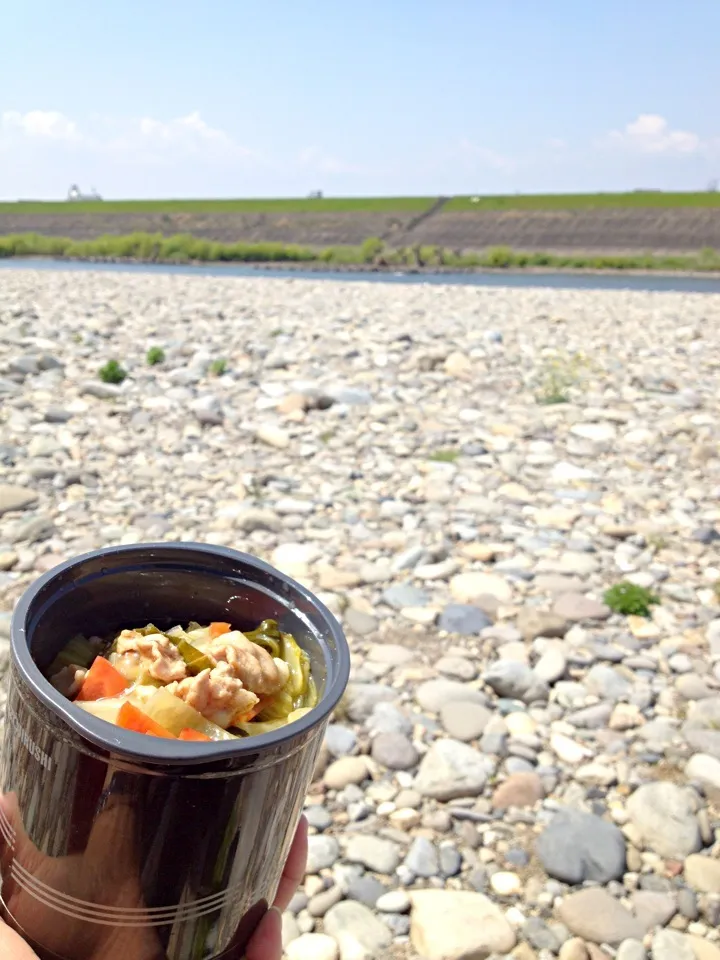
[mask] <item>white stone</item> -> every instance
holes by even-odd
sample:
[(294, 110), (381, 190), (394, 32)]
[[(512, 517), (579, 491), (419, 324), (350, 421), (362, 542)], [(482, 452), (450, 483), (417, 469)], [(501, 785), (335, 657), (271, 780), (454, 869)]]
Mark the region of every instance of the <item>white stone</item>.
[(288, 960), (338, 960), (339, 952), (337, 942), (331, 937), (324, 934), (314, 933), (306, 933), (289, 943), (285, 948), (285, 955)]
[(512, 590), (508, 582), (498, 575), (475, 572), (469, 572), (454, 576), (450, 582), (450, 589), (454, 598), (462, 603), (467, 603), (483, 596), (491, 596), (503, 603), (508, 603), (512, 597)]

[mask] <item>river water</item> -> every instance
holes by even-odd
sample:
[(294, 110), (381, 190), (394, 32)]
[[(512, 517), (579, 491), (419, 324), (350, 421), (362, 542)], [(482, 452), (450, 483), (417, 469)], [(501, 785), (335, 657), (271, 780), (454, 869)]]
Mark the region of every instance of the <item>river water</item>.
[(239, 264), (219, 264), (185, 265), (137, 263), (96, 263), (54, 260), (50, 258), (0, 259), (0, 269), (28, 269), (78, 272), (97, 271), (113, 273), (147, 273), (193, 275), (217, 277), (262, 277), (344, 281), (369, 283), (442, 284), (488, 287), (572, 289), (585, 290), (626, 290), (651, 292), (720, 293), (720, 277), (644, 274), (537, 273), (507, 271), (482, 273), (446, 273), (442, 274), (347, 272), (273, 268), (263, 268)]

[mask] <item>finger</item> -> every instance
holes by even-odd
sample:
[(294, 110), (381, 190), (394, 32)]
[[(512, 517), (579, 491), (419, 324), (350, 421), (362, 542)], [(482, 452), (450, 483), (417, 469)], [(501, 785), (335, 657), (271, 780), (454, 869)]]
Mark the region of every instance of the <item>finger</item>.
[(18, 801), (16, 793), (0, 794), (0, 816), (4, 821), (5, 828), (9, 828), (13, 836), (13, 844), (2, 843), (3, 851), (2, 863), (4, 870), (13, 858), (17, 857), (28, 871), (33, 872), (43, 863), (46, 858), (32, 842), (27, 834), (20, 814)]
[(303, 879), (306, 871), (308, 851), (308, 823), (304, 815), (300, 820), (280, 882), (274, 904), (281, 912), (286, 910), (300, 883)]
[(257, 928), (247, 948), (244, 960), (281, 960), (282, 952), (282, 920), (281, 913), (276, 907), (272, 907), (266, 913)]
[(37, 956), (30, 948), (20, 936), (0, 921), (0, 956), (5, 960), (38, 960)]

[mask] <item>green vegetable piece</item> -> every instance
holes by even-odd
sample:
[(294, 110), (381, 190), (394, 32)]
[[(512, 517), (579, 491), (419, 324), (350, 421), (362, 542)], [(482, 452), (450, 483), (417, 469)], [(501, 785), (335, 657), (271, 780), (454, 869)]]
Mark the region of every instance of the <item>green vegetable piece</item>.
[(264, 722), (278, 720), (285, 720), (294, 708), (294, 699), (286, 687), (275, 695), (271, 700), (256, 717), (256, 721)]
[(204, 669), (212, 669), (215, 665), (214, 661), (208, 656), (196, 648), (188, 641), (181, 637), (176, 643), (178, 649), (186, 664), (188, 672), (194, 675), (201, 673)]
[(53, 676), (65, 667), (74, 665), (88, 669), (100, 651), (100, 645), (96, 642), (92, 642), (82, 635), (77, 635), (71, 639), (57, 655), (49, 668), (48, 675)]
[(307, 687), (306, 674), (303, 669), (302, 657), (303, 653), (292, 635), (287, 633), (281, 633), (282, 642), (281, 655), (283, 660), (289, 665), (290, 675), (287, 688), (294, 699), (303, 696)]
[(248, 639), (267, 650), (274, 657), (281, 657), (281, 651), (282, 635), (279, 629), (277, 622), (273, 620), (263, 620), (255, 630), (243, 633)]

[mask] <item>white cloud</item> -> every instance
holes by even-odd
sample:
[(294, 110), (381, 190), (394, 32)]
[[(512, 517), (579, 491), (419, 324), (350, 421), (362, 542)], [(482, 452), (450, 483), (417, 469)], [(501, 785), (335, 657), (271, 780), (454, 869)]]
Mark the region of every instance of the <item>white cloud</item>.
[(232, 139), (224, 131), (212, 127), (203, 120), (199, 112), (195, 111), (185, 116), (165, 122), (149, 117), (142, 118), (137, 125), (143, 137), (153, 140), (158, 140), (166, 142), (191, 141), (208, 141), (218, 144), (232, 145)]
[(39, 146), (40, 142), (71, 143), (82, 143), (89, 151), (122, 154), (128, 151), (148, 151), (158, 158), (169, 155), (170, 147), (175, 152), (210, 151), (215, 158), (222, 155), (235, 159), (240, 155), (250, 155), (251, 151), (234, 141), (228, 133), (207, 123), (197, 110), (175, 119), (163, 120), (147, 116), (126, 120), (110, 117), (93, 117), (82, 126), (64, 114), (56, 111), (32, 110), (26, 113), (7, 111), (0, 115), (0, 141)]
[(23, 114), (17, 111), (5, 111), (0, 118), (0, 129), (5, 132), (20, 134), (31, 139), (39, 139), (61, 141), (75, 141), (80, 139), (77, 124), (62, 113), (55, 111), (33, 110)]
[(694, 154), (704, 146), (700, 135), (692, 132), (671, 128), (666, 118), (657, 114), (641, 114), (633, 121), (629, 123), (620, 131), (613, 131), (608, 137), (609, 143), (643, 153), (658, 154)]

